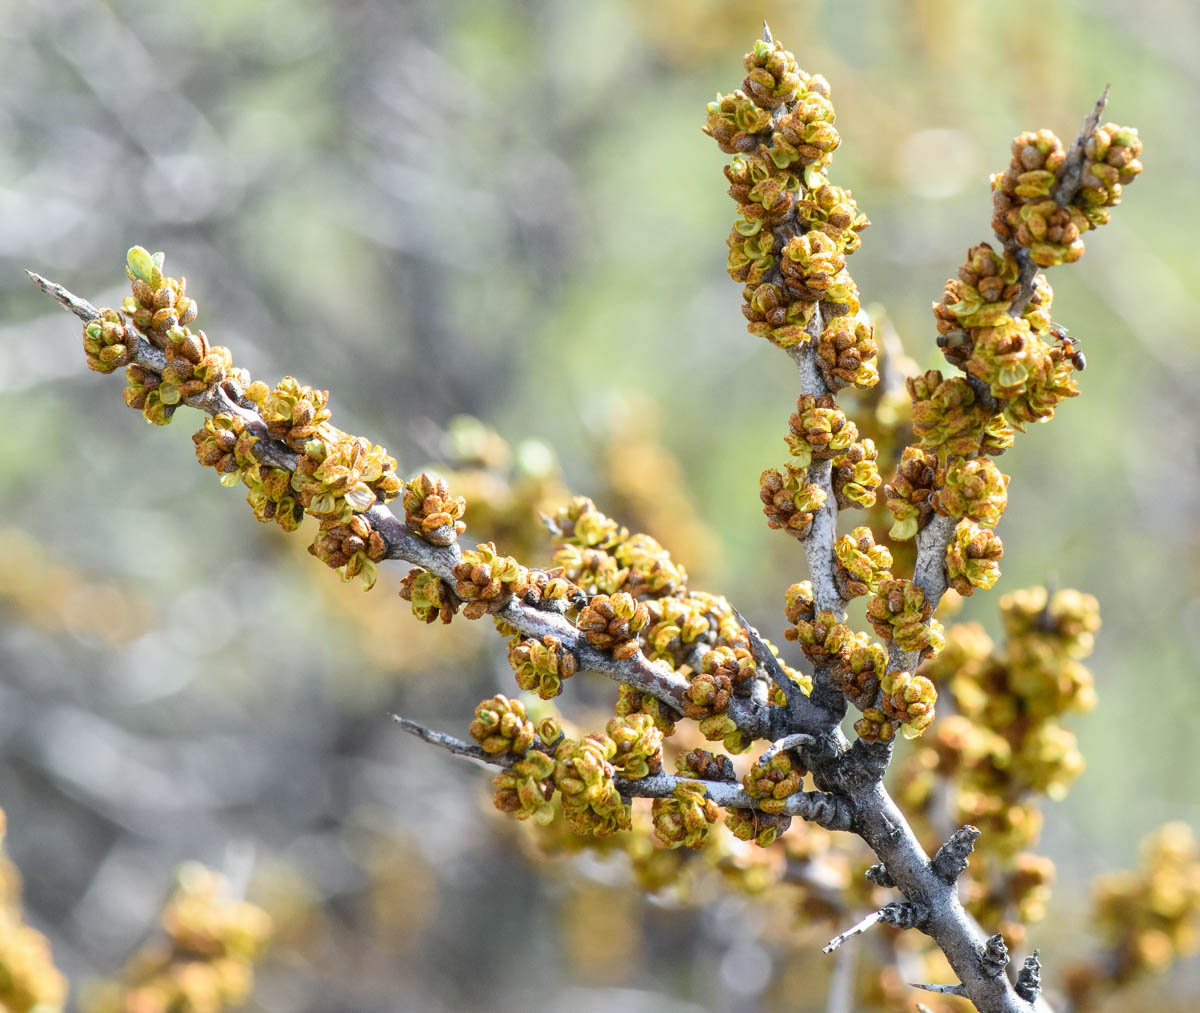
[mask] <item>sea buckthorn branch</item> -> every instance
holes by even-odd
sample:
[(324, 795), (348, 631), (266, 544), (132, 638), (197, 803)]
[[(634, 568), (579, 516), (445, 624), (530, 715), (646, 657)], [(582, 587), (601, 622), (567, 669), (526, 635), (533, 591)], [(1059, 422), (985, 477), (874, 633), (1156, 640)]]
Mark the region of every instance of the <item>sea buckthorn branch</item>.
[[(954, 516), (938, 512), (917, 532), (917, 557), (914, 567), (913, 581), (923, 592), (927, 601), (935, 608), (949, 585), (946, 570), (946, 556), (958, 525)], [(1062, 160), (1061, 168), (1055, 178), (1052, 200), (1059, 208), (1069, 208), (1079, 195), (1089, 143), (1093, 143), (1107, 99), (1107, 87), (1084, 120), (1076, 139)], [(1039, 266), (1051, 266), (1054, 260), (1038, 265), (1028, 247), (1021, 242), (1020, 232), (1009, 227), (1001, 216), (1012, 207), (998, 208), (993, 224), (1006, 252), (1014, 258), (1019, 266), (1016, 281), (1019, 287), (1012, 299), (1006, 315), (1015, 320), (1021, 319), (1038, 290)], [(981, 378), (967, 371), (966, 379), (980, 403), (993, 412), (993, 416), (1003, 414), (1004, 402), (996, 398)], [(918, 660), (916, 652), (906, 651), (893, 641), (889, 650), (889, 670), (914, 670)], [(953, 349), (965, 336), (961, 330), (947, 328), (938, 338), (939, 347)], [(993, 180), (998, 203), (1008, 200), (1003, 183), (1003, 173)], [(1076, 239), (1080, 255), (1083, 241)]]
[[(836, 795), (818, 791), (800, 791), (787, 795), (778, 807), (771, 807), (771, 799), (753, 796), (736, 782), (706, 780), (695, 776), (675, 775), (660, 771), (641, 778), (613, 778), (617, 789), (624, 798), (671, 798), (681, 786), (698, 786), (706, 797), (722, 808), (763, 810), (782, 815), (798, 817), (831, 830), (850, 830), (852, 822), (852, 814), (846, 800)], [(450, 735), (430, 729), (410, 719), (395, 714), (391, 717), (404, 730), (428, 743), (454, 754), (499, 767), (510, 768), (521, 758), (513, 754), (497, 755)], [(536, 743), (532, 748), (544, 752), (548, 747)]]
[[(814, 668), (812, 699), (837, 724), (848, 700), (864, 711), (849, 751), (818, 733), (798, 750), (820, 788), (847, 798), (855, 815), (853, 828), (875, 851), (922, 928), (938, 942), (962, 981), (957, 989), (984, 1010), (1025, 1010), (1037, 997), (1032, 970), (1016, 993), (1003, 973), (1008, 953), (1000, 935), (986, 938), (959, 902), (953, 885), (966, 864), (959, 834), (931, 861), (881, 785), (896, 728), (918, 736), (933, 722), (937, 688), (917, 665), (937, 655), (946, 641), (933, 611), (950, 583), (963, 595), (995, 584), (1002, 547), (993, 530), (1005, 506), (1007, 480), (989, 459), (1005, 451), (1025, 423), (1050, 418), (1058, 401), (1078, 393), (1071, 375), (1083, 360), (1050, 315), (1051, 289), (1036, 269), (1079, 259), (1082, 233), (1105, 222), (1122, 189), (1141, 169), (1136, 131), (1098, 123), (1104, 99), (1093, 109), (1069, 155), (1048, 130), (1017, 138), (1009, 171), (993, 177), (995, 230), (1005, 249), (1000, 256), (986, 243), (974, 248), (934, 311), (945, 357), (965, 375), (947, 380), (935, 370), (909, 380), (914, 437), (886, 494), (894, 516), (893, 539), (918, 538), (913, 580), (897, 577), (867, 528), (844, 540), (836, 540), (836, 509), (874, 503), (878, 477), (873, 443), (860, 441), (831, 394), (850, 383), (867, 389), (879, 380), (870, 325), (859, 321), (857, 291), (844, 266), (866, 222), (847, 193), (830, 185), (823, 174), (838, 143), (828, 83), (803, 71), (764, 26), (763, 38), (746, 57), (744, 89), (710, 102), (705, 130), (733, 160), (724, 171), (740, 213), (729, 236), (728, 273), (743, 285), (743, 308), (751, 332), (788, 351), (800, 366), (802, 391), (787, 439), (793, 462), (762, 473), (760, 494), (769, 525), (803, 541), (811, 579), (787, 589), (788, 638), (799, 642)], [(873, 593), (866, 612), (886, 651), (845, 626), (844, 602), (857, 594)]]
[[(622, 659), (591, 644), (584, 633), (561, 613), (532, 606), (514, 594), (494, 615), (521, 633), (539, 640), (549, 636), (558, 638), (564, 650), (576, 657), (579, 669), (599, 672), (681, 711), (689, 682), (664, 664), (651, 661), (641, 650)], [(455, 568), (462, 564), (464, 553), (456, 543), (457, 532), (451, 524), (417, 534), (384, 503), (375, 502), (360, 514), (384, 542), (379, 557), (406, 561), (441, 579), (444, 593), (458, 606), (464, 601), (455, 591)], [(237, 420), (244, 433), (255, 438), (247, 453), (280, 472), (295, 473), (304, 456), (271, 435), (269, 427), (253, 403), (238, 396), (242, 391), (217, 382), (198, 393), (183, 397), (178, 401), (215, 418), (223, 415)], [(733, 696), (724, 714), (746, 738), (773, 738), (773, 724), (781, 720), (782, 708), (768, 708), (763, 700), (748, 696)], [(159, 377), (170, 364), (164, 352), (144, 337), (133, 323), (126, 323), (125, 353), (119, 364), (132, 365)], [(100, 319), (103, 312), (58, 284), (27, 271), (32, 281), (87, 324)]]

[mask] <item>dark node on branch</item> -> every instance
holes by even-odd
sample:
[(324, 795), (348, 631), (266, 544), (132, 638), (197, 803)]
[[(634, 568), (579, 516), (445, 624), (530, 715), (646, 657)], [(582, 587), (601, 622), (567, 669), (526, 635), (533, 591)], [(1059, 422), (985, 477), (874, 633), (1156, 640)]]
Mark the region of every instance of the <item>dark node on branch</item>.
[(853, 805), (850, 800), (841, 796), (820, 792), (806, 792), (800, 813), (803, 818), (831, 830), (850, 830), (853, 823)]
[(980, 831), (972, 825), (965, 825), (952, 834), (937, 852), (931, 864), (933, 872), (945, 882), (953, 884), (967, 868), (969, 857), (973, 850), (975, 841), (980, 835)]
[(1036, 1003), (1041, 991), (1041, 967), (1039, 957), (1039, 951), (1035, 950), (1032, 954), (1026, 957), (1022, 968), (1018, 974), (1015, 985), (1015, 990), (1021, 998), (1032, 1004)]
[(1003, 974), (1009, 959), (1007, 948), (1001, 934), (997, 933), (989, 938), (980, 955), (980, 968), (984, 975), (995, 978)]
[(900, 929), (920, 928), (927, 923), (929, 916), (929, 908), (925, 905), (920, 903), (907, 901), (897, 901), (885, 905), (880, 911), (880, 919), (883, 923), (888, 924)]
[(933, 984), (909, 983), (913, 987), (939, 994), (945, 994), (959, 996), (968, 996), (965, 988), (960, 984)]
[(870, 865), (865, 874), (867, 879), (872, 883), (880, 887), (891, 888), (895, 887), (895, 883), (883, 864)]

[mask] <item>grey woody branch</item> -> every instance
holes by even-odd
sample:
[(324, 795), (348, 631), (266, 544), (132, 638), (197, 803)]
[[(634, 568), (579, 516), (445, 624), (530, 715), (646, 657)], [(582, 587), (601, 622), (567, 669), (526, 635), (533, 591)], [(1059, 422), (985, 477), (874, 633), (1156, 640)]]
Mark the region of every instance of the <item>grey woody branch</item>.
[[(562, 615), (533, 607), (514, 597), (498, 616), (525, 635), (538, 638), (551, 635), (559, 638), (565, 650), (575, 655), (580, 669), (598, 672), (682, 710), (682, 699), (689, 682), (666, 666), (649, 661), (640, 651), (629, 659), (616, 659), (591, 645), (581, 631)], [(454, 587), (453, 569), (462, 558), (458, 545), (436, 546), (413, 534), (388, 507), (378, 503), (369, 510), (370, 521), (388, 545), (387, 558), (407, 562), (433, 572)], [(252, 451), (258, 459), (289, 472), (297, 467), (297, 455), (269, 436), (267, 427), (253, 407), (239, 402), (220, 384), (185, 400), (185, 404), (211, 415), (225, 413), (241, 417), (250, 433), (260, 437)], [(771, 708), (752, 698), (733, 698), (727, 713), (739, 728), (753, 738), (773, 738)], [(27, 271), (32, 282), (85, 322), (99, 317), (100, 310), (58, 284)], [(141, 336), (137, 337), (133, 362), (159, 375), (167, 362), (162, 352)]]

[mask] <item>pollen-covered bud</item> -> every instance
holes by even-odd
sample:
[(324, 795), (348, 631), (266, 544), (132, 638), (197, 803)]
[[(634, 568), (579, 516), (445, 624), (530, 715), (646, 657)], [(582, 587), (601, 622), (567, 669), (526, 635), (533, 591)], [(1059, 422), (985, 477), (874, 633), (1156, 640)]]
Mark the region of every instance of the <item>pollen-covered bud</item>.
[(478, 545), (476, 549), (463, 552), (461, 560), (451, 571), (456, 580), (455, 590), (459, 597), (467, 601), (463, 615), (474, 620), (486, 614), (495, 614), (505, 608), (514, 596), (523, 594), (526, 586), (527, 570), (513, 558), (499, 555), (491, 542)]
[(897, 540), (904, 540), (914, 537), (919, 529), (923, 527), (932, 515), (933, 509), (930, 499), (937, 476), (938, 461), (935, 454), (910, 445), (903, 451), (895, 478), (884, 487), (887, 508), (892, 514), (895, 521), (889, 533), (890, 537)]
[(493, 783), (496, 790), (493, 796), (493, 803), (500, 812), (510, 813), (520, 820), (532, 818), (540, 825), (546, 825), (554, 819), (554, 807), (551, 802), (554, 789), (552, 777), (556, 761), (547, 754), (535, 749), (529, 749), (524, 756), (494, 778)]
[(1012, 158), (1007, 171), (992, 175), (991, 183), (993, 192), (993, 230), (1003, 239), (1013, 239), (1019, 224), (1018, 213), (1024, 204), (1041, 200), (1051, 196), (1066, 158), (1066, 151), (1060, 139), (1051, 131), (1044, 129), (1036, 132), (1024, 132), (1014, 139), (1012, 146)]
[(828, 297), (836, 299), (835, 285), (844, 279), (839, 278), (845, 267), (844, 255), (837, 242), (823, 232), (812, 231), (792, 238), (783, 248), (780, 260), (780, 267), (787, 287), (803, 301), (818, 301)]
[(994, 586), (1000, 575), (999, 561), (1003, 555), (1003, 544), (995, 532), (980, 527), (971, 520), (964, 519), (957, 525), (954, 535), (946, 550), (946, 569), (950, 586), (960, 594), (967, 596), (972, 595), (977, 587), (986, 590)]
[(750, 809), (732, 808), (727, 811), (725, 823), (734, 836), (740, 840), (752, 842), (762, 848), (769, 848), (782, 833), (786, 832), (791, 824), (791, 816), (769, 813), (759, 809)]
[(586, 595), (593, 595), (598, 593), (611, 594), (625, 587), (629, 576), (628, 569), (620, 566), (615, 557), (605, 550), (597, 548), (584, 548), (568, 543), (560, 547), (555, 553), (553, 559), (554, 565), (562, 570), (563, 576)]
[(401, 598), (411, 603), (414, 616), (426, 623), (431, 623), (439, 619), (445, 624), (449, 623), (459, 607), (459, 601), (448, 584), (435, 574), (419, 568), (413, 568), (401, 583), (399, 593)]
[(782, 287), (772, 283), (765, 282), (757, 285), (747, 284), (743, 291), (743, 315), (748, 319), (747, 330), (751, 333), (764, 338), (781, 348), (787, 349), (808, 341), (809, 337), (806, 329), (815, 312), (815, 302), (791, 297), (785, 293)]
[(728, 679), (734, 695), (747, 695), (757, 668), (752, 652), (744, 647), (733, 647), (726, 644), (721, 644), (703, 655), (701, 659), (700, 674), (711, 676), (717, 680)]
[(728, 154), (757, 151), (763, 139), (759, 136), (769, 130), (771, 125), (771, 113), (757, 105), (743, 91), (739, 90), (729, 95), (718, 95), (715, 101), (708, 103), (706, 124), (702, 127), (703, 132), (714, 139), (722, 151)]
[(714, 754), (705, 749), (695, 748), (676, 759), (676, 771), (679, 776), (693, 777), (708, 781), (733, 782), (736, 778), (732, 762), (728, 756)]
[(921, 651), (935, 645), (936, 639), (929, 626), (933, 608), (926, 600), (923, 590), (911, 581), (904, 579), (892, 579), (881, 584), (879, 591), (867, 605), (867, 618), (878, 635), (885, 640), (894, 640), (900, 648), (906, 651)]
[(752, 50), (744, 56), (744, 65), (748, 73), (743, 82), (743, 89), (762, 109), (773, 109), (794, 101), (801, 86), (801, 72), (792, 53), (783, 48), (780, 43), (757, 40)]
[(1075, 205), (1060, 206), (1054, 198), (1048, 197), (1041, 200), (1023, 204), (1016, 213), (1015, 239), (1020, 245), (1029, 249), (1030, 259), (1039, 267), (1046, 268), (1079, 261), (1085, 251), (1085, 245), (1081, 237), (1090, 227), (1088, 216)]
[(800, 539), (807, 537), (812, 526), (814, 512), (824, 505), (826, 495), (818, 485), (807, 481), (807, 469), (787, 464), (781, 469), (767, 469), (760, 475), (760, 494), (769, 528), (783, 530), (793, 537)]
[(501, 693), (476, 705), (474, 719), (469, 728), (470, 734), (487, 754), (513, 753), (524, 754), (534, 742), (535, 730), (533, 722), (527, 719), (524, 704), (518, 700), (510, 700)]
[(876, 708), (868, 708), (863, 713), (862, 717), (853, 725), (855, 731), (862, 740), (870, 742), (887, 742), (892, 740), (894, 736), (894, 727), (891, 720), (880, 710)]
[(806, 769), (789, 750), (780, 750), (764, 762), (760, 759), (747, 772), (743, 779), (743, 786), (748, 794), (753, 798), (762, 800), (760, 806), (761, 811), (773, 814), (782, 813), (787, 797), (801, 790)]
[(861, 389), (868, 389), (876, 385), (879, 379), (876, 344), (872, 325), (854, 316), (846, 315), (836, 317), (824, 328), (817, 346), (817, 361), (827, 384), (832, 391), (851, 385)]
[(937, 689), (928, 678), (905, 671), (886, 673), (881, 681), (882, 698), (881, 709), (889, 717), (901, 723), (901, 730), (905, 737), (910, 739), (920, 736), (934, 719)]
[(612, 717), (606, 725), (606, 734), (616, 745), (616, 751), (611, 761), (615, 769), (628, 779), (637, 780), (661, 771), (663, 733), (655, 726), (653, 718), (646, 714)]
[(840, 536), (834, 544), (835, 574), (841, 596), (847, 600), (876, 591), (881, 581), (891, 578), (892, 556), (886, 545), (876, 544), (873, 531), (868, 526), (855, 527), (850, 534)]
[(318, 434), (319, 428), (330, 419), (331, 413), (328, 407), (329, 393), (300, 384), (295, 378), (289, 376), (283, 378), (258, 406), (260, 414), (267, 425), (270, 437), (284, 441), (295, 450), (302, 451), (306, 442)]
[(873, 705), (886, 669), (887, 653), (883, 647), (870, 639), (869, 635), (863, 632), (852, 633), (843, 653), (841, 668), (833, 673), (840, 691), (863, 712)]
[(127, 330), (123, 316), (116, 310), (106, 308), (100, 310), (99, 316), (84, 325), (82, 342), (88, 366), (92, 370), (106, 374), (129, 364), (136, 346), (136, 335)]
[(827, 611), (820, 611), (811, 620), (802, 618), (784, 632), (788, 640), (799, 642), (806, 656), (815, 664), (825, 665), (840, 662), (851, 637), (850, 628), (839, 621), (834, 613)]
[(727, 259), (727, 272), (733, 280), (752, 286), (760, 284), (776, 263), (777, 246), (782, 246), (771, 229), (761, 229), (749, 236), (743, 235), (736, 226), (731, 229), (726, 241), (729, 248)]
[(839, 509), (846, 509), (855, 506), (869, 508), (875, 505), (876, 490), (882, 483), (877, 464), (877, 453), (873, 439), (864, 439), (857, 442), (843, 453), (832, 459), (831, 481)]
[(806, 468), (813, 460), (828, 460), (852, 446), (858, 438), (858, 430), (854, 423), (848, 420), (831, 395), (801, 395), (797, 400), (796, 410), (789, 418), (790, 433), (784, 437), (791, 453), (796, 458), (795, 465)]
[(649, 694), (643, 693), (623, 682), (618, 689), (618, 696), (615, 709), (618, 716), (642, 713), (649, 715), (654, 721), (656, 727), (666, 736), (674, 735), (676, 723), (681, 715), (666, 704)]
[(603, 837), (630, 827), (630, 809), (621, 797), (614, 782), (614, 769), (611, 762), (616, 753), (616, 744), (605, 735), (591, 734), (581, 740), (566, 738), (555, 749), (554, 783), (561, 794), (563, 811), (568, 827), (576, 834)]
[(581, 588), (563, 575), (556, 569), (552, 572), (541, 570), (529, 570), (527, 574), (528, 585), (522, 597), (525, 603), (543, 610), (563, 613), (587, 596)]
[(623, 591), (612, 595), (596, 595), (579, 614), (577, 625), (593, 646), (610, 650), (614, 658), (621, 660), (633, 657), (639, 649), (638, 635), (646, 626), (649, 621), (649, 613), (645, 605), (636, 601), (632, 596)]
[[(284, 469), (250, 465), (243, 459), (239, 447), (235, 447), (234, 454), (242, 468), (241, 479), (248, 489), (247, 500), (257, 520), (263, 523), (275, 522), (284, 530), (289, 532), (297, 530), (305, 515), (303, 506), (292, 488), (292, 474)], [(249, 435), (243, 434), (239, 438), (239, 444)], [(336, 564), (343, 565), (344, 560)]]
[(716, 822), (720, 814), (719, 808), (706, 794), (703, 784), (696, 782), (681, 782), (674, 788), (672, 797), (655, 799), (651, 811), (652, 824), (656, 838), (668, 848), (686, 847), (694, 850), (700, 848), (708, 837), (710, 826)]
[(939, 469), (936, 490), (931, 499), (931, 504), (938, 513), (957, 519), (969, 519), (984, 527), (993, 528), (999, 521), (1007, 503), (1008, 476), (1001, 474), (995, 464), (985, 458), (966, 459), (954, 458), (946, 469)]
[(670, 555), (656, 539), (644, 533), (635, 533), (611, 549), (615, 559), (628, 574), (625, 590), (635, 597), (659, 597), (671, 595), (686, 587), (687, 577), (686, 570), (671, 559)]
[(310, 553), (333, 568), (339, 569), (344, 580), (351, 580), (358, 575), (367, 591), (374, 586), (377, 578), (377, 563), (387, 555), (387, 546), (382, 536), (373, 529), (365, 517), (358, 513), (345, 522), (323, 521), (309, 549)]
[(723, 713), (727, 710), (732, 694), (732, 683), (728, 676), (714, 672), (698, 672), (693, 675), (683, 695), (684, 716), (699, 721)]
[(1079, 390), (1073, 375), (1076, 369), (1073, 353), (1066, 348), (1056, 347), (1049, 349), (1047, 354), (1040, 354), (1030, 360), (1030, 374), (1022, 389), (1005, 407), (1004, 418), (1023, 431), (1027, 423), (1044, 421), (1054, 416), (1056, 406), (1065, 399), (1079, 395)]
[(866, 215), (859, 210), (850, 191), (826, 183), (796, 201), (796, 216), (811, 229), (823, 232), (835, 240), (846, 255), (858, 249), (861, 244), (860, 232), (870, 225)]
[(508, 659), (514, 670), (517, 684), (523, 691), (534, 692), (545, 701), (561, 694), (563, 681), (573, 675), (577, 668), (577, 661), (574, 654), (563, 649), (559, 638), (547, 634), (541, 641), (531, 638), (514, 640), (508, 651)]
[(750, 735), (739, 727), (726, 713), (720, 713), (701, 720), (698, 726), (702, 735), (709, 741), (720, 741), (728, 752), (735, 755), (745, 752), (749, 749), (753, 741)]
[(1003, 414), (992, 416), (985, 427), (979, 450), (989, 456), (998, 456), (1011, 449), (1015, 441), (1015, 431)]
[(1108, 222), (1107, 208), (1120, 203), (1123, 186), (1129, 184), (1142, 170), (1140, 159), (1142, 144), (1136, 128), (1119, 126), (1111, 122), (1098, 126), (1086, 143), (1084, 151), (1085, 160), (1075, 204), (1082, 209), (1093, 228)]
[(931, 370), (907, 380), (907, 386), (913, 403), (912, 416), (914, 434), (918, 439), (918, 445), (924, 448), (944, 448), (950, 455), (968, 455), (978, 451), (983, 431), (990, 418), (989, 411), (977, 402), (974, 390), (963, 376), (944, 380), (940, 371)]
[(630, 532), (598, 509), (590, 498), (581, 496), (574, 498), (556, 513), (550, 522), (558, 537), (563, 543), (585, 548), (609, 549), (628, 538)]
[(401, 501), (406, 513), (406, 524), (409, 530), (435, 545), (444, 546), (452, 544), (465, 529), (465, 525), (461, 520), (466, 508), (464, 497), (451, 495), (444, 480), (427, 473), (422, 473), (407, 481)]
[[(239, 437), (245, 428), (244, 419), (225, 413), (206, 418), (201, 429), (194, 433), (192, 438), (197, 458), (202, 465), (214, 468), (221, 477), (223, 484), (234, 484), (240, 476), (240, 466), (235, 453)], [(225, 480), (225, 475), (232, 475), (232, 480)]]

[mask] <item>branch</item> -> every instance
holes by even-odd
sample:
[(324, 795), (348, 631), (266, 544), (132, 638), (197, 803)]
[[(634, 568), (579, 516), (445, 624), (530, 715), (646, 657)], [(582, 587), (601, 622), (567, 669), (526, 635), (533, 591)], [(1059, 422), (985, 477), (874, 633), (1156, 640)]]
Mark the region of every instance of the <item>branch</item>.
[[(945, 570), (945, 555), (957, 525), (955, 519), (935, 514), (917, 536), (917, 552), (913, 581), (924, 591), (926, 600), (935, 610), (947, 588)], [(1080, 131), (1067, 153), (1062, 174), (1052, 197), (1060, 207), (1070, 204), (1079, 191), (1087, 142), (1097, 127), (1107, 102), (1108, 90), (1107, 86), (1083, 122)], [(1019, 282), (1021, 287), (1009, 310), (1011, 316), (1018, 317), (1023, 313), (1034, 293), (1038, 266), (1032, 261), (1027, 250), (1013, 239), (1001, 240), (1006, 251), (1014, 255), (1020, 265)], [(915, 670), (919, 659), (917, 652), (903, 652), (893, 643), (889, 649), (889, 671)], [(976, 380), (971, 385), (980, 401), (994, 411), (1002, 410), (1003, 404), (996, 402), (985, 385)]]
[[(727, 808), (760, 809), (766, 800), (753, 798), (737, 782), (709, 781), (662, 772), (639, 779), (615, 778), (615, 785), (624, 798), (669, 798), (680, 784), (702, 785), (707, 796), (719, 806)], [(821, 792), (799, 792), (786, 799), (783, 814), (811, 821), (831, 830), (849, 830), (852, 820), (852, 813), (845, 799)], [(518, 758), (515, 754), (489, 754), (479, 747), (447, 734), (430, 729), (417, 722), (393, 713), (392, 718), (404, 731), (453, 754), (506, 769)]]
[[(559, 614), (538, 609), (514, 598), (499, 616), (526, 636), (541, 638), (549, 634), (560, 638), (564, 649), (575, 655), (580, 669), (598, 672), (650, 695), (680, 711), (688, 681), (665, 666), (653, 663), (641, 651), (629, 659), (619, 660), (589, 644), (584, 634)], [(462, 556), (457, 545), (437, 547), (411, 533), (403, 522), (388, 507), (378, 503), (368, 511), (373, 525), (388, 544), (387, 557), (422, 567), (449, 582), (451, 589), (454, 583), (452, 571)], [(256, 457), (270, 465), (290, 472), (296, 469), (297, 456), (279, 441), (271, 439), (265, 424), (249, 402), (241, 402), (225, 387), (217, 385), (183, 402), (210, 415), (225, 413), (243, 418), (250, 433), (260, 437), (252, 450)], [(752, 699), (733, 698), (727, 713), (740, 729), (755, 738), (771, 738), (771, 709)], [(61, 286), (27, 270), (31, 281), (86, 323), (99, 315), (99, 309)], [(159, 375), (167, 364), (162, 352), (140, 336), (136, 338), (134, 362)]]

